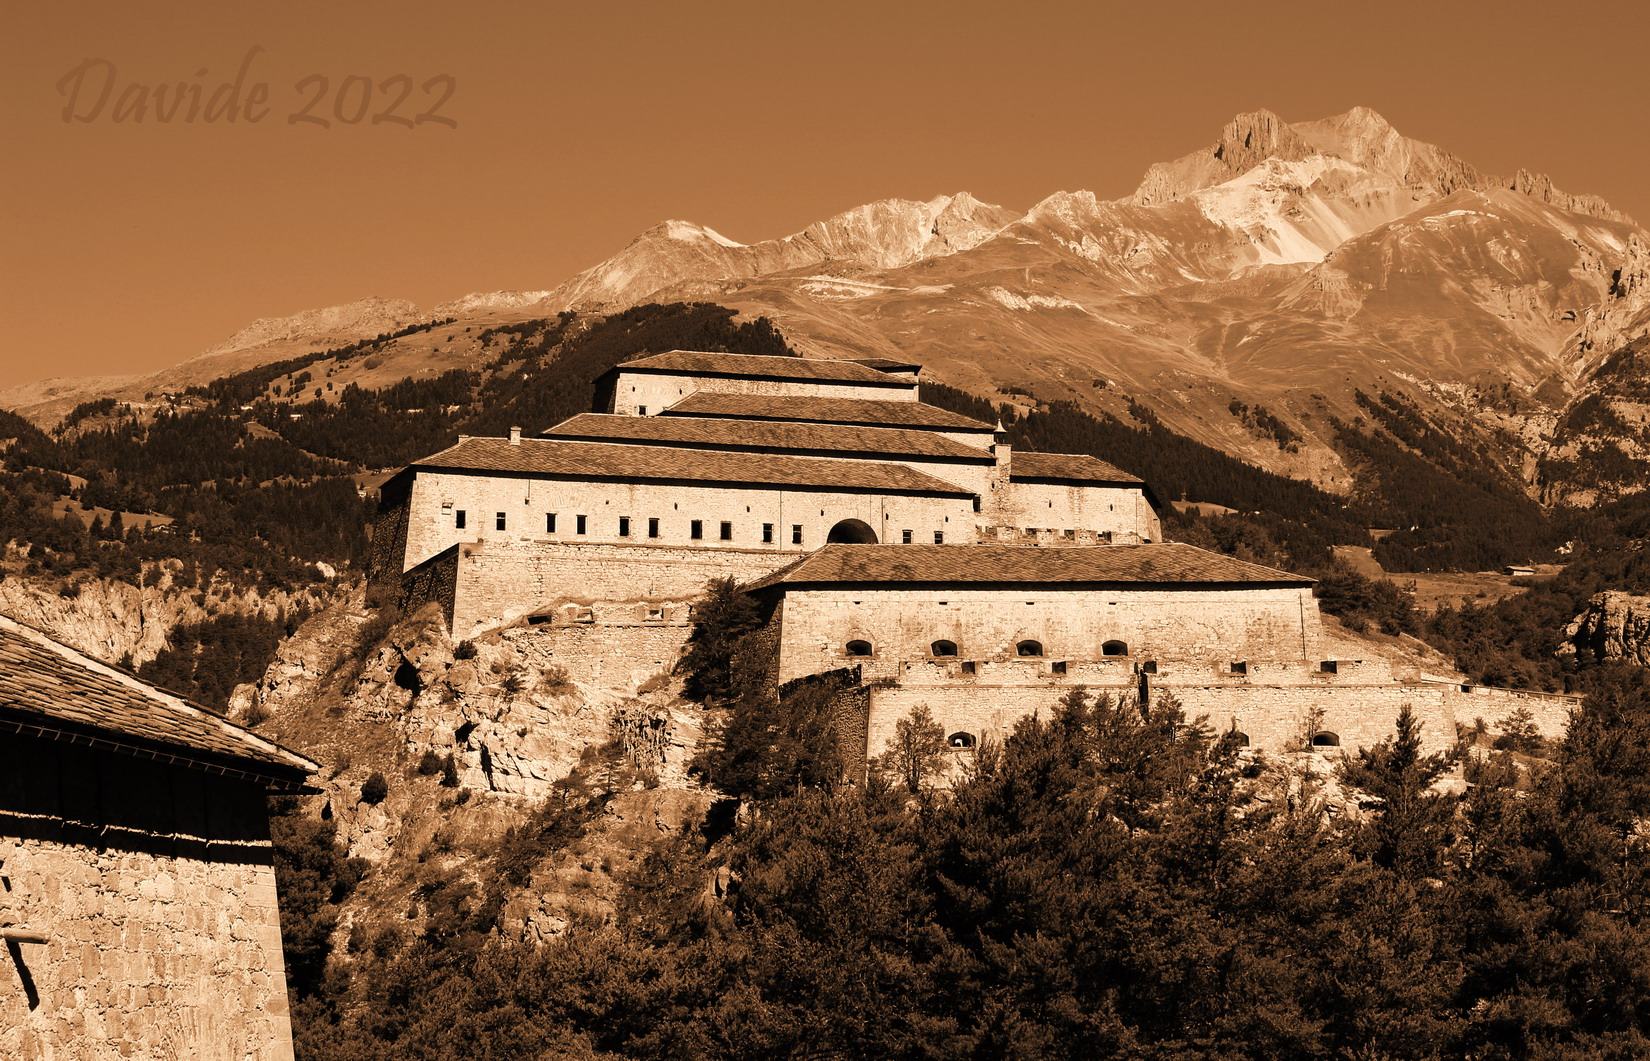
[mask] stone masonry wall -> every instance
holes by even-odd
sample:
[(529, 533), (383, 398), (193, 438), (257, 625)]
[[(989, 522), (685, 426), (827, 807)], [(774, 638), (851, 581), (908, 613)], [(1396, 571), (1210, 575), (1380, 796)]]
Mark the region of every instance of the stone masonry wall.
[(879, 386), (862, 383), (761, 380), (631, 372), (621, 370), (617, 376), (612, 412), (627, 415), (654, 415), (696, 392), (885, 400), (918, 400), (916, 383), (889, 379), (898, 386)]
[(633, 606), (690, 602), (701, 596), (709, 580), (730, 577), (743, 583), (770, 573), (793, 557), (755, 550), (662, 548), (633, 545), (517, 542), (491, 540), (458, 549), (457, 591), (452, 623), (454, 638), (470, 637), (479, 630), (558, 608), (565, 603), (588, 604), (601, 603), (607, 612), (620, 602)]
[(1025, 529), (1051, 529), (1057, 532), (1086, 531), (1111, 536), (1120, 541), (1133, 537), (1156, 541), (1162, 540), (1160, 521), (1140, 487), (1102, 486), (1017, 482), (1011, 481), (991, 494), (986, 513), (995, 525)]
[[(403, 568), (414, 566), (453, 545), (477, 542), (597, 543), (760, 551), (776, 555), (775, 567), (825, 544), (830, 529), (841, 520), (856, 519), (869, 525), (882, 541), (899, 542), (903, 530), (910, 529), (916, 542), (930, 542), (937, 531), (949, 542), (973, 541), (976, 520), (970, 497), (920, 496), (685, 484), (588, 482), (420, 471), (411, 488), (409, 524)], [(650, 518), (659, 519), (659, 537), (649, 538)], [(720, 536), (722, 522), (730, 522), (732, 537), (724, 542)], [(699, 520), (702, 539), (692, 538), (692, 521)], [(621, 535), (620, 517), (629, 518), (629, 536)], [(763, 542), (764, 523), (772, 526), (772, 542)], [(465, 512), (465, 528), (456, 527), (456, 512)], [(587, 517), (585, 534), (578, 534), (579, 515)], [(793, 528), (801, 526), (801, 544), (793, 542)], [(554, 532), (547, 529), (547, 515), (556, 516)], [(505, 516), (505, 530), (498, 530), (498, 514)]]
[(13, 943), (0, 958), (0, 1056), (21, 1061), (94, 1058), (289, 1059), (293, 1057), (275, 886), (262, 789), (195, 770), (10, 734), (0, 744), (0, 923), (45, 934), (46, 943)]
[(1100, 590), (1052, 585), (1022, 589), (836, 587), (792, 590), (785, 595), (780, 681), (843, 666), (848, 641), (863, 640), (873, 645), (872, 657), (852, 659), (871, 678), (908, 680), (903, 664), (929, 659), (931, 643), (944, 638), (957, 644), (959, 661), (1013, 660), (1021, 640), (1040, 641), (1046, 660), (1102, 660), (1104, 643), (1120, 639), (1133, 659), (1202, 659), (1213, 665), (1245, 660), (1315, 660), (1321, 641), (1320, 615), (1308, 589), (1224, 589), (1204, 587)]
[[(1273, 753), (1301, 749), (1313, 712), (1322, 712), (1315, 729), (1335, 734), (1347, 754), (1390, 735), (1399, 710), (1407, 703), (1422, 724), (1422, 740), (1429, 753), (1444, 750), (1455, 741), (1455, 717), (1446, 689), (1388, 681), (1384, 683), (1284, 684), (1250, 682), (1155, 685), (1153, 696), (1173, 694), (1190, 717), (1205, 716), (1218, 733), (1235, 728), (1249, 737), (1251, 747)], [(1038, 710), (1047, 716), (1076, 683), (1029, 686), (985, 686), (972, 682), (943, 686), (872, 686), (868, 746), (872, 757), (884, 751), (897, 723), (919, 705), (926, 705), (949, 734), (966, 731), (979, 740), (1004, 738), (1019, 720)], [(1086, 686), (1092, 693), (1134, 697), (1139, 691), (1138, 679), (1107, 686)]]

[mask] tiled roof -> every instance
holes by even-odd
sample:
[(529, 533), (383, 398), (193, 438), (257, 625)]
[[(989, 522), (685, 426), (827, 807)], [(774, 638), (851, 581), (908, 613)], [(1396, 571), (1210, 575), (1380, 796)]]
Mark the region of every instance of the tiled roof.
[(516, 473), (556, 478), (679, 482), (802, 487), (827, 491), (900, 493), (933, 496), (971, 496), (970, 492), (905, 466), (864, 461), (717, 451), (674, 447), (530, 438), (513, 445), (507, 438), (463, 438), (456, 445), (410, 465), (416, 469)]
[(772, 396), (718, 393), (700, 391), (689, 395), (662, 413), (667, 416), (696, 416), (854, 424), (874, 426), (960, 431), (992, 431), (992, 425), (920, 402), (796, 396)]
[(701, 448), (757, 450), (772, 452), (801, 451), (881, 458), (905, 457), (990, 463), (993, 457), (982, 447), (965, 445), (934, 432), (849, 425), (709, 418), (644, 416), (585, 413), (571, 418), (543, 432), (544, 437), (606, 441), (630, 441)]
[(874, 386), (910, 388), (911, 382), (893, 379), (886, 373), (846, 360), (676, 350), (620, 363), (617, 369), (620, 373), (638, 371), (652, 373), (746, 377), (816, 382), (854, 383)]
[(752, 589), (837, 584), (1026, 585), (1089, 584), (1170, 586), (1209, 585), (1257, 587), (1306, 587), (1315, 583), (1312, 579), (1242, 561), (1182, 543), (1075, 547), (1045, 547), (983, 544), (971, 545), (830, 545), (754, 584)]
[(225, 768), (294, 787), (319, 766), (308, 759), (185, 700), (74, 650), (27, 626), (0, 615), (0, 731), (67, 733), (83, 742), (96, 740), (143, 755), (173, 755), (217, 769)]
[(1015, 449), (1012, 455), (1010, 466), (1010, 481), (1049, 480), (1080, 483), (1141, 484), (1143, 480), (1114, 466), (1089, 455), (1048, 453)]

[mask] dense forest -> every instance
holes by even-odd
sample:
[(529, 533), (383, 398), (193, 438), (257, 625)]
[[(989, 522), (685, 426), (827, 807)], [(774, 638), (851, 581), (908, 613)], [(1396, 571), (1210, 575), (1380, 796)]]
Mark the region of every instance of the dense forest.
[[(1318, 769), (1241, 750), (1164, 696), (1147, 707), (1073, 692), (1051, 716), (1024, 719), (1006, 740), (974, 753), (948, 790), (933, 783), (956, 755), (921, 711), (906, 720), (866, 785), (842, 785), (825, 701), (806, 687), (776, 703), (756, 692), (761, 676), (746, 635), (758, 618), (724, 592), (705, 601), (688, 662), (690, 685), (729, 707), (699, 759), (705, 778), (743, 804), (663, 839), (623, 876), (613, 916), (580, 920), (538, 946), (498, 934), (498, 890), (431, 871), (416, 932), (387, 920), (328, 960), (327, 932), (365, 867), (342, 858), (329, 823), (293, 814), (280, 817), (280, 876), (299, 1057), (323, 1059), (567, 1056), (680, 1057), (1630, 1057), (1650, 1052), (1650, 846), (1639, 827), (1650, 807), (1650, 687), (1646, 674), (1589, 663), (1591, 692), (1563, 742), (1532, 759), (1540, 740), (1500, 750), (1467, 741), (1448, 754), (1422, 755), (1417, 723), (1401, 712), (1390, 740)], [(521, 866), (561, 856), (612, 795), (582, 766), (530, 822), (507, 837), (499, 879), (528, 880)], [(1469, 785), (1433, 785), (1459, 764)]]

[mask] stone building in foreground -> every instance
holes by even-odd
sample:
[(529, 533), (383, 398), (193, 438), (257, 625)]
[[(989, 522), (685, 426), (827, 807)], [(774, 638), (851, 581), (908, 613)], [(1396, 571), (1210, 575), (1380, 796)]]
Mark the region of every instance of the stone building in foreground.
[(0, 1056), (10, 1059), (151, 1058), (290, 1059), (292, 1048), (266, 796), (300, 790), (317, 765), (299, 754), (0, 616), (0, 940)]

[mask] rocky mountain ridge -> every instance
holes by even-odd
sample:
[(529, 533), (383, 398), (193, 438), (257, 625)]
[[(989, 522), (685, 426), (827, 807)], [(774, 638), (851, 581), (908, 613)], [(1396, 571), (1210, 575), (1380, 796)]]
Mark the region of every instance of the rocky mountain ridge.
[[(1650, 328), (1643, 279), (1649, 235), (1597, 198), (1565, 192), (1537, 173), (1495, 178), (1439, 147), (1403, 136), (1373, 109), (1356, 108), (1344, 114), (1294, 124), (1264, 109), (1235, 116), (1208, 147), (1148, 168), (1134, 193), (1111, 201), (1086, 191), (1055, 192), (1023, 213), (960, 194), (864, 204), (778, 239), (743, 244), (699, 223), (669, 220), (643, 233), (613, 257), (546, 291), (474, 293), (432, 310), (455, 324), (398, 345), (414, 352), (380, 368), (381, 357), (327, 372), (329, 384), (384, 386), (400, 378), (477, 365), (486, 355), (472, 334), (571, 307), (605, 313), (645, 301), (708, 300), (774, 320), (800, 350), (822, 356), (892, 356), (923, 361), (935, 378), (984, 394), (1072, 402), (1113, 417), (1142, 406), (1177, 431), (1263, 467), (1345, 492), (1359, 475), (1341, 453), (1338, 425), (1357, 422), (1356, 392), (1392, 391), (1418, 403), (1446, 433), (1519, 440), (1508, 466), (1520, 468), (1532, 497), (1584, 499), (1634, 491), (1644, 470), (1636, 441), (1588, 416), (1588, 398), (1632, 391), (1639, 361), (1613, 356)], [(407, 304), (381, 299), (260, 322), (205, 357), (144, 380), (26, 387), (0, 397), (38, 422), (54, 422), (78, 399), (108, 392), (129, 401), (242, 366), (305, 353), (421, 315)], [(1300, 443), (1270, 446), (1227, 409), (1235, 404), (1268, 410)]]

